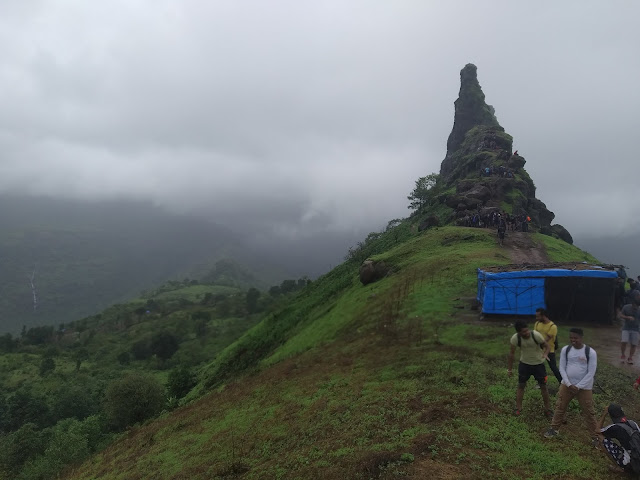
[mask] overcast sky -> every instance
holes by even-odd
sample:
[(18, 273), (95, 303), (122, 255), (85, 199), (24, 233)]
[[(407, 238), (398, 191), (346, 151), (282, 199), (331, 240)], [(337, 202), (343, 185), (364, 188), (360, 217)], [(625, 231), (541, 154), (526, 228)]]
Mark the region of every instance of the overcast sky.
[(303, 1), (111, 0), (107, 2), (3, 0), (0, 4), (0, 192), (96, 199), (119, 197), (146, 199), (175, 210), (204, 212), (215, 221), (265, 233), (289, 236), (319, 232), (354, 232), (380, 230), (391, 219), (409, 215), (407, 196), (417, 178), (439, 170), (453, 122), (453, 104), (459, 91), (459, 72), (466, 63), (477, 64), (479, 81), (502, 126), (514, 137), (514, 146), (527, 160), (526, 167), (537, 186), (537, 195), (576, 238), (593, 233), (640, 232), (637, 212), (640, 56), (640, 2), (631, 1), (405, 1), (343, 0)]

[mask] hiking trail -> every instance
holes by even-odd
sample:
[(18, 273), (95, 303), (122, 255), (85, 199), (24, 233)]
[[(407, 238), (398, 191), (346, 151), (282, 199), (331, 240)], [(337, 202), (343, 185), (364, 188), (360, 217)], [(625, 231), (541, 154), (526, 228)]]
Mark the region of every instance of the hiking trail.
[(543, 264), (550, 262), (543, 245), (539, 244), (533, 240), (530, 233), (526, 232), (507, 232), (503, 247), (508, 251), (512, 263), (517, 264)]

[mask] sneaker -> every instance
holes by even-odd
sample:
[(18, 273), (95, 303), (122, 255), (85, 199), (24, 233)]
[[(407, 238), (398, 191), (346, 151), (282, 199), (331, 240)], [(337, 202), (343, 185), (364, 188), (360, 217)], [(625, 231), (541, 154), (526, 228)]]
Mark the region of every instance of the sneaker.
[(534, 389), (539, 389), (541, 388), (540, 385), (536, 383), (534, 386)]
[(632, 365), (633, 365), (634, 361), (633, 363), (633, 359), (632, 357), (628, 357), (627, 362), (627, 364)]
[(623, 363), (625, 362), (626, 358), (626, 357), (623, 353), (620, 358), (620, 362)]
[(558, 436), (559, 434), (560, 433), (556, 430), (550, 427), (544, 435), (545, 438), (554, 438)]

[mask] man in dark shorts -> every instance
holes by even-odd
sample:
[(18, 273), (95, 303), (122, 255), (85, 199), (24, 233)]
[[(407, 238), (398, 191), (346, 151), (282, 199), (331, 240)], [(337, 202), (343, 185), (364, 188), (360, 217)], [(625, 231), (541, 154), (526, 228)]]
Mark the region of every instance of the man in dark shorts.
[(520, 415), (522, 410), (522, 402), (527, 381), (532, 375), (539, 384), (544, 406), (544, 413), (548, 418), (552, 418), (553, 412), (550, 408), (550, 403), (549, 394), (547, 388), (547, 375), (544, 363), (548, 358), (549, 346), (544, 337), (538, 332), (534, 330), (529, 330), (526, 323), (522, 320), (517, 320), (514, 325), (516, 332), (511, 338), (510, 343), (510, 352), (508, 358), (508, 374), (512, 377), (512, 367), (516, 348), (520, 348), (520, 360), (518, 366), (518, 384), (516, 398), (516, 404), (515, 415)]
[[(602, 446), (607, 453), (609, 458), (615, 465), (612, 470), (620, 472), (635, 473), (632, 467), (631, 460), (631, 436), (634, 431), (640, 431), (636, 422), (627, 419), (622, 408), (618, 405), (612, 403), (605, 408), (598, 425), (600, 431)], [(604, 428), (603, 426), (607, 415), (609, 415), (613, 423)]]

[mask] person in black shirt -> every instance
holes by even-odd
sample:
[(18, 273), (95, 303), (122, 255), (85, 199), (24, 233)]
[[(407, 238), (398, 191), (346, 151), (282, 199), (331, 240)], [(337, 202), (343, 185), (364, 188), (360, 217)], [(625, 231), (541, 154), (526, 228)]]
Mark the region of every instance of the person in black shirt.
[[(616, 404), (612, 403), (605, 408), (598, 425), (601, 432), (601, 436), (602, 444), (610, 459), (614, 462), (616, 471), (623, 472), (633, 472), (631, 464), (631, 433), (634, 429), (640, 431), (640, 427), (633, 421), (627, 419), (622, 408)], [(603, 427), (607, 415), (609, 415), (613, 423), (606, 427)]]

